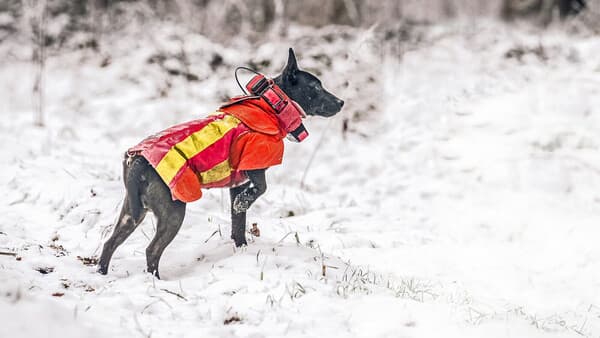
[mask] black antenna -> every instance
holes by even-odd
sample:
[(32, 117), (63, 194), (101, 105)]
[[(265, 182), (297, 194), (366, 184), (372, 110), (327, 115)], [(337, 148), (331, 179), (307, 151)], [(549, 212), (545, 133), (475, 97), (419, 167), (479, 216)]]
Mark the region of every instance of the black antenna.
[(258, 72), (254, 70), (247, 67), (241, 66), (240, 66), (236, 68), (234, 73), (236, 81), (238, 85), (245, 95), (249, 95), (248, 94), (245, 89), (240, 83), (238, 77), (238, 71), (241, 69), (252, 72), (253, 73), (259, 75), (263, 75)]

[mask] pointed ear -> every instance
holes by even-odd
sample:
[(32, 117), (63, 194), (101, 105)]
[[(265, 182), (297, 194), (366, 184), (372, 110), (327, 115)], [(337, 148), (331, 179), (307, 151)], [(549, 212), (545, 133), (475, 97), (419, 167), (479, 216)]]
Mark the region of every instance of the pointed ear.
[(289, 54), (287, 64), (283, 71), (284, 78), (289, 81), (295, 82), (296, 78), (296, 74), (298, 70), (298, 67), (296, 59), (294, 52), (292, 48), (289, 48)]
[(296, 57), (294, 52), (292, 48), (289, 48), (289, 53), (288, 60), (286, 68), (292, 69), (294, 70), (298, 70), (298, 67)]

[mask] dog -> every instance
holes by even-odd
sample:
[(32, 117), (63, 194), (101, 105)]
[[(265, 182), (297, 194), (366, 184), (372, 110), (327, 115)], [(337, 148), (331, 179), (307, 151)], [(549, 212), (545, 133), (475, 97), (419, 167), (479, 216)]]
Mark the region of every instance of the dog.
[[(228, 137), (232, 146), (237, 146), (242, 135), (254, 135), (256, 139), (262, 139), (259, 145), (267, 144), (266, 149), (280, 149), (274, 160), (265, 160), (267, 152), (249, 149), (251, 142), (245, 144), (244, 151), (252, 153), (259, 157), (243, 170), (225, 168), (224, 175), (230, 175), (221, 180), (230, 190), (232, 239), (237, 247), (247, 245), (245, 234), (246, 230), (246, 211), (267, 189), (265, 173), (269, 165), (281, 163), (283, 152), (283, 141), (281, 136), (285, 136), (286, 130), (282, 130), (276, 135), (267, 135), (261, 132), (247, 133), (248, 128), (257, 123), (250, 117), (240, 116), (237, 105), (264, 103), (270, 97), (280, 103), (277, 98), (288, 96), (291, 101), (287, 108), (311, 116), (332, 117), (342, 109), (345, 102), (323, 88), (321, 81), (313, 74), (299, 69), (294, 51), (290, 47), (287, 64), (280, 75), (267, 82), (261, 81), (261, 84), (270, 83), (273, 89), (270, 93), (279, 93), (280, 96), (263, 94), (265, 101), (254, 95), (231, 100), (230, 106), (225, 105), (211, 121), (222, 126), (208, 130), (228, 131), (217, 135), (223, 139)], [(157, 218), (156, 234), (146, 249), (147, 271), (160, 279), (158, 267), (161, 255), (179, 231), (185, 216), (186, 203), (201, 196), (200, 187), (212, 187), (201, 180), (206, 177), (208, 182), (213, 175), (195, 172), (184, 179), (180, 177), (177, 182), (169, 181), (173, 176), (165, 168), (168, 164), (152, 162), (153, 158), (149, 152), (143, 156), (145, 149), (143, 145), (127, 152), (123, 164), (123, 177), (126, 189), (126, 194), (120, 214), (111, 237), (105, 242), (98, 265), (98, 273), (107, 274), (111, 258), (114, 252), (132, 233), (143, 220), (148, 210)], [(178, 160), (181, 150), (174, 147), (162, 158), (162, 162), (168, 162), (165, 158), (172, 156), (177, 165), (186, 166), (190, 163), (190, 156)], [(277, 110), (277, 114), (258, 114), (263, 118), (268, 118), (272, 122), (286, 114)], [(150, 139), (150, 144), (155, 146), (159, 139), (170, 140), (163, 131)], [(230, 123), (232, 127), (228, 129), (223, 128), (224, 123)], [(192, 128), (192, 124), (188, 124), (184, 127), (173, 130)], [(195, 124), (210, 123), (198, 119)], [(229, 164), (232, 159), (226, 158), (223, 163)], [(186, 167), (179, 172), (193, 171)], [(236, 135), (234, 130), (243, 130)], [(302, 124), (295, 130), (302, 130)], [(231, 156), (228, 151), (226, 156)]]

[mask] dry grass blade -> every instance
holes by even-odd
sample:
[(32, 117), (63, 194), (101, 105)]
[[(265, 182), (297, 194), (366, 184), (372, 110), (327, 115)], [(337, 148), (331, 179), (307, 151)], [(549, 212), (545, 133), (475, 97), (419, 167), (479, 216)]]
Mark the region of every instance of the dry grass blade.
[(164, 288), (162, 289), (161, 290), (172, 295), (176, 296), (176, 297), (185, 301), (187, 301), (187, 299), (183, 296), (180, 294), (176, 292), (171, 291), (167, 289)]
[(293, 232), (288, 232), (285, 236), (278, 241), (277, 244), (279, 244), (285, 240), (290, 234), (295, 233)]
[(203, 242), (206, 243), (213, 237), (218, 233), (220, 233), (220, 229), (216, 230)]

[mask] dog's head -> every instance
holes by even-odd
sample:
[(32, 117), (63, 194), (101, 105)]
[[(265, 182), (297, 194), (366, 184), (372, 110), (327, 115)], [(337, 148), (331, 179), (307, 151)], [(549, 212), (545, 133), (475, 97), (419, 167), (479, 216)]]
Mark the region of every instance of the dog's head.
[(344, 101), (338, 98), (323, 88), (321, 81), (315, 76), (308, 72), (299, 69), (293, 49), (290, 47), (288, 62), (282, 73), (274, 79), (275, 83), (293, 100), (297, 102), (308, 115), (314, 115), (326, 117), (330, 117), (339, 112), (344, 104)]

